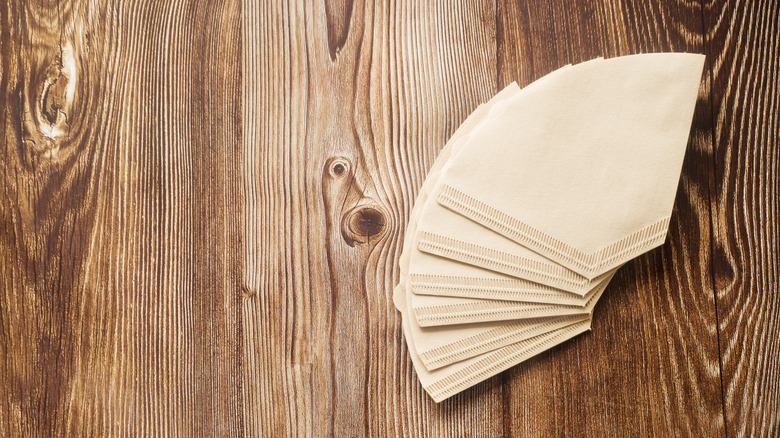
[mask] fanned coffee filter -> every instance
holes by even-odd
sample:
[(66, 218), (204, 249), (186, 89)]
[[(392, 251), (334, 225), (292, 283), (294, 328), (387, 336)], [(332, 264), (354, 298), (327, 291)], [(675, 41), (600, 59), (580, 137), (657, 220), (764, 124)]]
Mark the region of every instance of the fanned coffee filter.
[[(474, 324), (454, 325), (424, 328), (418, 325), (415, 318), (408, 316), (410, 333), (417, 352), (426, 368), (430, 370), (454, 363), (484, 353), (551, 331), (559, 329), (574, 323), (590, 318), (595, 305), (604, 289), (600, 288), (599, 292), (591, 297), (585, 308), (577, 308), (576, 312), (567, 316), (556, 315), (552, 317), (528, 319), (513, 321), (497, 321)], [(407, 307), (411, 299), (411, 294), (407, 294)]]
[[(531, 294), (539, 296), (546, 286), (583, 296), (594, 289), (607, 277), (608, 273), (589, 279), (540, 255), (529, 249), (459, 214), (447, 209), (435, 201), (441, 192), (441, 187), (438, 183), (433, 189), (431, 197), (424, 205), (417, 227), (417, 251), (411, 251), (409, 275), (446, 275), (449, 271), (441, 268), (458, 269), (453, 266), (447, 266), (431, 255), (434, 255), (509, 275), (521, 280), (525, 280), (524, 288)], [(470, 136), (466, 136), (453, 145), (453, 156), (457, 157), (462, 146), (469, 141)], [(467, 279), (472, 282), (480, 282), (479, 277)], [(512, 101), (521, 102), (523, 97), (519, 95)], [(499, 111), (496, 107), (493, 112)]]
[[(404, 332), (414, 365), (423, 386), (433, 399), (438, 402), (530, 357), (564, 341), (588, 329), (591, 321), (582, 322), (542, 335), (451, 365), (443, 367), (433, 372), (429, 372), (417, 357), (413, 341), (411, 337), (409, 323), (414, 317), (405, 313), (406, 287), (405, 283), (408, 266), (408, 250), (413, 247), (410, 237), (414, 236), (414, 227), (421, 207), (433, 182), (427, 179), (421, 190), (411, 214), (410, 223), (401, 259), (401, 280), (394, 293), (394, 302), (402, 314), (404, 323)], [(488, 104), (477, 109), (464, 123), (459, 130), (467, 131), (486, 116), (491, 105)], [(438, 172), (449, 157), (451, 142), (457, 139), (458, 132), (445, 146), (434, 164), (431, 172)], [(490, 100), (492, 104), (507, 97), (518, 89), (514, 83)]]
[[(662, 244), (665, 239), (699, 86), (704, 59), (703, 55), (673, 53), (635, 55), (576, 65), (550, 76), (540, 84), (503, 103), (502, 111), (495, 111), (474, 129), (463, 148), (451, 161), (442, 179), (443, 188), (437, 199), (440, 204), (590, 279), (596, 278), (632, 258)], [(542, 266), (551, 276), (557, 273)], [(445, 238), (458, 239), (456, 234)]]
[[(478, 383), (572, 338), (590, 329), (590, 319), (556, 330), (486, 353), (431, 371), (427, 370), (418, 356), (414, 345), (407, 336), (407, 342), (409, 353), (421, 384), (434, 401), (439, 402)], [(404, 317), (404, 334), (410, 331), (407, 326), (409, 318)]]
[(416, 250), (416, 246), (413, 241), (416, 233), (416, 225), (425, 202), (429, 198), (429, 193), (438, 179), (439, 173), (451, 155), (452, 144), (457, 142), (459, 138), (469, 132), (478, 124), (482, 122), (489, 113), (490, 108), (496, 103), (506, 99), (521, 90), (516, 84), (512, 83), (497, 94), (487, 103), (479, 106), (460, 126), (440, 152), (435, 161), (417, 196), (411, 212), (399, 261), (400, 272), (399, 277), (399, 282), (394, 291), (393, 301), (399, 310), (405, 307), (407, 282), (410, 254), (412, 250)]
[(589, 314), (521, 320), (510, 323), (505, 322), (497, 323), (467, 324), (468, 325), (436, 327), (431, 329), (416, 329), (426, 332), (416, 334), (412, 323), (412, 334), (415, 339), (414, 344), (420, 358), (427, 370), (431, 370), (462, 361), (478, 355), (552, 331), (563, 328), (574, 323), (588, 320)]
[[(425, 390), (438, 402), (589, 329), (593, 308), (620, 264), (664, 241), (702, 67), (700, 56), (679, 54), (633, 56), (564, 67), (520, 91), (513, 84), (472, 114), (445, 145), (424, 182), (411, 213), (401, 258), (399, 283), (394, 292), (394, 302), (403, 315), (404, 333), (417, 374)], [(608, 188), (620, 193), (613, 195), (603, 193)]]
[(519, 301), (530, 303), (540, 303), (573, 306), (583, 306), (587, 300), (587, 294), (583, 296), (525, 280), (501, 274), (488, 272), (476, 267), (436, 256), (425, 255), (431, 259), (428, 263), (432, 271), (438, 274), (418, 274), (410, 273), (408, 280), (411, 292), (418, 295), (443, 296), (488, 300)]
[[(429, 197), (423, 204), (416, 226), (417, 232), (415, 237), (418, 246), (409, 251), (409, 275), (414, 280), (413, 289), (423, 277), (428, 285), (460, 282), (453, 287), (472, 286), (469, 290), (474, 298), (495, 299), (497, 284), (512, 285), (511, 292), (515, 299), (531, 302), (560, 302), (564, 299), (575, 300), (560, 291), (570, 292), (582, 297), (591, 292), (604, 280), (606, 274), (593, 279), (586, 278), (541, 256), (509, 239), (462, 216), (447, 209), (436, 202), (440, 190), (439, 177), (449, 164), (445, 164), (442, 169), (429, 174), (428, 180), (436, 181), (430, 189)], [(523, 94), (534, 88), (543, 87), (545, 82), (563, 73), (571, 67), (567, 66), (548, 75), (520, 92), (514, 92), (509, 97), (492, 103), (485, 121), (507, 110), (507, 104), (521, 105)], [(450, 157), (456, 156), (471, 136), (471, 130), (463, 129), (450, 142)], [(448, 263), (446, 258), (504, 274), (516, 278), (511, 283), (498, 276), (490, 276), (459, 263)], [(598, 63), (602, 59), (596, 59), (585, 64)], [(479, 127), (483, 123), (475, 123), (471, 129)], [(439, 296), (447, 294), (445, 289)]]
[[(535, 282), (499, 274), (459, 263), (453, 263), (443, 258), (422, 253), (416, 248), (415, 241), (417, 223), (425, 205), (446, 162), (458, 149), (457, 145), (477, 126), (486, 119), (493, 107), (521, 93), (516, 84), (512, 84), (495, 96), (488, 104), (479, 108), (463, 123), (440, 153), (419, 193), (410, 218), (400, 264), (401, 272), (400, 285), (428, 295), (457, 296), (492, 299), (519, 300), (526, 302), (572, 305), (584, 305), (584, 297), (572, 294)], [(526, 87), (523, 92), (536, 86), (570, 66), (566, 66)], [(489, 233), (487, 229), (452, 214), (452, 219)], [(492, 238), (497, 238), (514, 247), (523, 248), (500, 236), (490, 233)], [(407, 275), (411, 265), (415, 271), (411, 275), (411, 282), (407, 283)], [(435, 198), (431, 198), (430, 204), (437, 206)], [(416, 263), (410, 263), (410, 258), (416, 258)]]
[[(419, 327), (435, 327), (449, 325), (571, 315), (582, 315), (591, 312), (596, 300), (587, 301), (598, 292), (599, 296), (608, 283), (607, 277), (611, 277), (613, 271), (594, 281), (595, 286), (584, 290), (585, 296), (573, 299), (571, 294), (529, 281), (518, 279), (514, 281), (524, 283), (513, 291), (516, 298), (526, 300), (522, 302), (499, 302), (484, 300), (425, 296), (407, 292), (408, 308), (413, 310), (416, 317), (413, 323), (415, 342), (419, 345), (430, 345), (427, 339), (419, 339), (425, 332)], [(503, 237), (438, 205), (434, 196), (428, 199), (418, 199), (415, 209), (424, 203), (417, 227), (427, 223), (431, 226), (445, 227), (451, 225), (450, 230), (460, 229), (457, 234), (468, 240), (484, 243), (510, 251), (516, 251), (529, 257), (537, 257), (540, 264), (548, 261)], [(454, 274), (463, 275), (464, 270), (480, 271), (473, 267), (423, 253), (412, 248), (409, 260), (410, 276), (438, 276), (439, 281), (458, 277)], [(434, 343), (438, 345), (445, 341), (462, 343), (464, 337), (471, 339), (477, 337), (473, 331), (459, 336), (457, 330), (439, 330), (429, 330), (429, 335), (438, 337)], [(483, 342), (496, 344), (494, 337), (500, 332), (504, 337), (509, 331), (504, 327), (491, 327), (490, 330), (482, 330), (479, 335)], [(468, 134), (460, 132), (449, 142), (445, 152), (455, 155)], [(570, 301), (581, 306), (587, 303), (589, 308), (560, 305), (543, 305), (532, 303), (548, 301)], [(466, 277), (466, 281), (477, 285), (477, 292), (495, 292), (485, 289), (479, 289), (479, 285), (490, 280), (484, 277)], [(427, 178), (428, 182), (435, 180), (440, 171), (433, 169)], [(586, 282), (584, 278), (562, 267), (568, 276), (575, 276)], [(431, 208), (439, 215), (429, 215)], [(518, 94), (513, 92), (512, 99), (516, 99)], [(491, 111), (501, 105), (500, 100)], [(565, 280), (562, 276), (557, 278), (558, 282)], [(409, 282), (413, 293), (414, 282)], [(488, 332), (496, 334), (487, 337)], [(410, 222), (410, 230), (415, 225)], [(432, 192), (436, 192), (435, 184)], [(422, 192), (427, 192), (426, 186)]]
[(408, 306), (413, 314), (418, 325), (422, 327), (429, 327), (497, 321), (504, 321), (533, 318), (552, 317), (557, 316), (590, 314), (597, 301), (611, 280), (612, 275), (608, 275), (601, 283), (584, 297), (580, 305), (545, 304), (522, 302), (476, 299), (408, 294), (407, 298)]

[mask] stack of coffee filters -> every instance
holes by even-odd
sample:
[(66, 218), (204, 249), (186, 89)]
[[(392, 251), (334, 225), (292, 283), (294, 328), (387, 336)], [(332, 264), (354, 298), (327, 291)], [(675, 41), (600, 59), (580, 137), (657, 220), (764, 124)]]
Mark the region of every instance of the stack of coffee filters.
[(438, 402), (589, 330), (594, 307), (620, 265), (665, 242), (703, 67), (703, 55), (679, 53), (632, 55), (565, 66), (522, 89), (513, 83), (473, 112), (442, 149), (420, 191), (411, 214), (400, 262), (400, 279), (394, 294), (394, 303), (403, 316), (404, 333), (418, 377), (426, 391)]

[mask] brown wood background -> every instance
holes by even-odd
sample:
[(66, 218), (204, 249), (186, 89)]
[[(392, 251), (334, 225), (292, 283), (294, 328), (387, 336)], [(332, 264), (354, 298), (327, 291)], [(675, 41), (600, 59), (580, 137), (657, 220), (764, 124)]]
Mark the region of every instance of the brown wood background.
[[(450, 2), (279, 0), (5, 0), (0, 7), (0, 127), (4, 140), (0, 154), (0, 436), (597, 436), (779, 436), (780, 424), (780, 4), (772, 0), (564, 0), (478, 0)], [(439, 149), (469, 112), (513, 80), (522, 86), (567, 63), (657, 50), (706, 53), (707, 63), (667, 243), (621, 269), (597, 308), (592, 331), (439, 404), (433, 403), (418, 384), (401, 335), (401, 321), (391, 302), (401, 244), (412, 201)]]

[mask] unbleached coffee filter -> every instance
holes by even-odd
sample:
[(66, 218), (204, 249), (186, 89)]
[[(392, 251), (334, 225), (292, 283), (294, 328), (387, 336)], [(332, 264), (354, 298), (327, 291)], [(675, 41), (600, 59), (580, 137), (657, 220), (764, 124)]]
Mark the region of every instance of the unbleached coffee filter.
[[(481, 105), (463, 122), (440, 152), (418, 194), (411, 212), (405, 236), (402, 252), (399, 263), (400, 269), (399, 287), (396, 288), (396, 293), (405, 293), (408, 286), (407, 280), (409, 275), (411, 253), (418, 252), (415, 238), (417, 227), (423, 208), (439, 178), (442, 169), (448, 161), (453, 152), (458, 150), (453, 145), (460, 143), (460, 140), (467, 136), (487, 118), (494, 106), (515, 96), (521, 92), (517, 84), (512, 83), (491, 99), (488, 103)], [(504, 276), (482, 269), (478, 269), (476, 274), (472, 269), (470, 274), (464, 269), (465, 275), (471, 278), (500, 279)], [(524, 88), (524, 90), (531, 89), (558, 72), (563, 71), (570, 66), (566, 66)]]
[[(404, 334), (421, 385), (438, 402), (589, 329), (593, 308), (620, 264), (664, 241), (692, 113), (702, 65), (699, 55), (661, 54), (598, 60), (560, 69), (521, 90), (514, 83), (478, 108), (461, 126), (443, 148), (421, 188), (411, 213), (400, 261), (400, 275), (393, 299), (403, 316)], [(643, 160), (649, 164), (633, 178), (632, 171)], [(626, 192), (613, 195), (598, 192), (608, 188)], [(655, 192), (648, 180), (657, 179)], [(647, 126), (639, 127), (644, 116)]]
[[(428, 372), (416, 355), (409, 325), (413, 317), (405, 312), (406, 287), (403, 282), (405, 278), (404, 266), (408, 267), (408, 254), (401, 257), (402, 273), (402, 281), (395, 290), (394, 301), (404, 316), (404, 332), (407, 336), (410, 353), (422, 384), (436, 402), (440, 401), (513, 365), (580, 333), (589, 328), (589, 320), (579, 322), (520, 342), (443, 367), (433, 372)], [(480, 117), (487, 115), (490, 104), (477, 109), (462, 126), (478, 123)], [(432, 172), (441, 168), (449, 155), (450, 143), (443, 150), (433, 167)], [(506, 97), (517, 90), (514, 84), (495, 96), (492, 103)], [(426, 186), (431, 184), (426, 180), (415, 205), (420, 206), (427, 194)], [(413, 229), (415, 217), (420, 214), (413, 209), (409, 227)], [(408, 241), (405, 245), (405, 252), (411, 246)], [(492, 277), (492, 272), (486, 274)], [(408, 235), (414, 235), (407, 231)]]
[[(666, 235), (687, 142), (704, 60), (703, 55), (670, 53), (633, 55), (573, 66), (503, 103), (502, 112), (495, 111), (471, 133), (463, 148), (447, 166), (438, 200), (440, 204), (587, 278), (592, 279), (663, 243)], [(550, 275), (556, 275), (556, 271), (543, 264), (540, 268)], [(444, 235), (449, 238), (458, 239), (458, 235)]]
[[(556, 330), (545, 333), (523, 341), (446, 366), (430, 371), (426, 368), (417, 354), (414, 344), (407, 341), (408, 349), (418, 377), (423, 387), (435, 402), (440, 402), (478, 383), (572, 338), (590, 329), (591, 320), (587, 319)], [(408, 318), (404, 318), (404, 332), (408, 333), (407, 324)]]
[[(430, 327), (421, 327), (417, 322), (420, 318), (408, 317), (411, 337), (420, 358), (427, 369), (431, 370), (479, 355), (544, 333), (562, 328), (576, 322), (583, 321), (590, 318), (595, 305), (604, 289), (600, 288), (599, 292), (592, 296), (585, 308), (576, 308), (568, 316), (559, 311), (547, 317), (509, 321), (498, 319), (490, 322)], [(407, 306), (409, 305), (412, 295), (407, 294)], [(548, 306), (554, 308), (558, 306)]]
[(476, 299), (412, 294), (408, 294), (407, 299), (411, 310), (419, 326), (424, 327), (430, 327), (496, 321), (501, 321), (569, 315), (579, 315), (591, 313), (596, 302), (611, 280), (612, 275), (608, 275), (602, 282), (584, 297), (581, 305), (544, 304), (518, 301)]
[[(432, 190), (432, 194), (424, 206), (417, 224), (417, 251), (412, 251), (410, 257), (409, 275), (445, 275), (449, 272), (446, 268), (454, 270), (459, 267), (447, 266), (439, 258), (444, 258), (506, 274), (525, 282), (524, 287), (530, 294), (538, 294), (546, 286), (583, 296), (594, 289), (606, 278), (610, 271), (590, 279), (552, 261), (494, 231), (440, 205), (436, 200), (440, 196), (442, 186), (437, 183)], [(470, 141), (474, 134), (463, 138), (454, 145), (454, 156), (458, 155), (462, 146)], [(471, 278), (466, 278), (475, 283), (479, 277)], [(514, 101), (523, 101), (520, 94)]]

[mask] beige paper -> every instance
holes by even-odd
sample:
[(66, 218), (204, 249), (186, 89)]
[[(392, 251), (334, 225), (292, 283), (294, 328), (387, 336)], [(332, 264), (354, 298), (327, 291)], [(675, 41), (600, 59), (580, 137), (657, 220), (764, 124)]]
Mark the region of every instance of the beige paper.
[[(407, 337), (407, 345), (418, 377), (423, 387), (435, 402), (439, 402), (528, 359), (544, 351), (562, 343), (590, 329), (590, 319), (570, 325), (567, 327), (540, 335), (530, 339), (523, 341), (431, 371), (426, 369), (416, 352), (413, 342)], [(404, 317), (404, 333), (409, 333), (408, 324), (409, 318)]]
[(635, 55), (573, 66), (503, 104), (504, 108), (475, 128), (444, 174), (439, 203), (590, 279), (594, 278), (663, 243), (666, 235), (700, 81), (704, 58), (700, 55), (675, 53)]
[[(454, 150), (453, 145), (469, 134), (481, 123), (487, 118), (494, 106), (508, 100), (521, 92), (516, 83), (512, 83), (494, 96), (488, 103), (481, 105), (463, 122), (440, 152), (419, 192), (411, 212), (406, 232), (399, 264), (400, 270), (399, 287), (395, 291), (396, 295), (400, 293), (405, 293), (408, 285), (407, 279), (409, 271), (409, 263), (412, 252), (418, 252), (416, 238), (416, 227), (424, 206), (440, 176), (441, 171), (452, 155)], [(571, 67), (567, 65), (525, 87), (523, 90), (532, 89), (555, 75), (559, 74)], [(469, 277), (478, 280), (484, 277), (489, 280), (504, 277), (497, 274), (483, 270), (481, 274), (473, 274)], [(394, 301), (400, 300), (405, 302), (405, 296), (394, 296)], [(599, 62), (599, 58), (587, 62)]]
[[(551, 318), (539, 318), (509, 322), (472, 324), (453, 326), (447, 326), (424, 329), (419, 328), (415, 329), (413, 320), (410, 320), (414, 345), (422, 362), (429, 371), (448, 365), (522, 341), (529, 339), (538, 335), (563, 328), (574, 323), (584, 321), (590, 318), (589, 314), (567, 316), (559, 316)], [(415, 334), (416, 330), (423, 332)]]
[[(435, 201), (441, 189), (440, 176), (450, 164), (444, 164), (441, 170), (431, 172), (427, 179), (436, 181), (430, 189), (429, 197), (423, 204), (416, 226), (417, 250), (410, 250), (409, 275), (414, 278), (422, 276), (429, 278), (434, 277), (440, 281), (446, 278), (464, 278), (466, 284), (491, 284), (502, 277), (496, 276), (488, 277), (483, 273), (474, 272), (474, 268), (447, 262), (447, 259), (516, 277), (514, 295), (525, 292), (524, 301), (538, 301), (550, 298), (559, 299), (567, 294), (560, 294), (561, 290), (583, 296), (590, 292), (606, 278), (606, 274), (593, 279), (586, 278), (549, 260), (521, 245), (444, 207)], [(494, 102), (490, 110), (490, 117), (499, 117), (509, 104), (521, 105), (524, 93), (535, 88), (544, 87), (544, 83), (567, 71), (569, 67), (564, 67), (543, 78), (520, 92), (516, 92), (507, 98)], [(450, 142), (450, 157), (455, 157), (471, 137), (471, 131), (460, 131)], [(489, 289), (485, 287), (484, 293), (474, 298), (491, 298)], [(602, 62), (598, 59), (587, 62), (589, 64)], [(549, 293), (551, 289), (558, 290), (554, 295)], [(483, 123), (472, 125), (477, 128)], [(489, 123), (489, 116), (484, 123)]]
[[(413, 362), (423, 385), (435, 401), (440, 401), (536, 354), (562, 342), (588, 329), (590, 321), (583, 322), (524, 341), (441, 368), (433, 372), (427, 371), (417, 356), (409, 325), (413, 317), (405, 314), (407, 287), (406, 280), (410, 250), (417, 247), (413, 243), (416, 220), (436, 178), (430, 178), (424, 183), (411, 214), (400, 264), (401, 270), (400, 281), (394, 292), (394, 302), (404, 317), (404, 332)], [(451, 144), (483, 120), (492, 105), (486, 105), (479, 108), (466, 121), (443, 149), (433, 166), (431, 173), (439, 172), (450, 156)], [(506, 98), (518, 88), (514, 84), (495, 96), (491, 104)]]
[(408, 284), (407, 280), (409, 268), (410, 253), (416, 251), (415, 234), (417, 222), (422, 211), (422, 206), (429, 197), (429, 193), (439, 177), (439, 173), (451, 156), (452, 145), (465, 135), (469, 133), (486, 118), (492, 108), (496, 103), (507, 99), (521, 90), (516, 83), (512, 83), (497, 94), (487, 103), (479, 106), (459, 127), (438, 155), (428, 175), (421, 188), (411, 211), (399, 263), (400, 272), (399, 282), (394, 291), (393, 301), (399, 310), (405, 307), (406, 295)]
[[(462, 319), (451, 318), (450, 323), (484, 320), (492, 314), (508, 319), (516, 317), (543, 316), (555, 311), (550, 306), (535, 306), (526, 303), (556, 303), (572, 306), (583, 306), (589, 293), (593, 293), (606, 276), (590, 281), (564, 268), (555, 266), (549, 268), (561, 273), (556, 277), (534, 275), (538, 270), (531, 266), (513, 266), (510, 262), (498, 267), (490, 263), (473, 263), (484, 267), (517, 275), (525, 275), (545, 284), (486, 271), (467, 264), (458, 263), (422, 252), (415, 248), (407, 249), (410, 242), (408, 233), (402, 263), (402, 283), (405, 279), (404, 270), (408, 267), (412, 292), (446, 296), (464, 296), (487, 299), (522, 300), (524, 304), (492, 304), (478, 302), (458, 313)], [(450, 154), (455, 154), (469, 133), (469, 124), (465, 123), (447, 144), (430, 173), (414, 208), (414, 214), (407, 232), (413, 232), (415, 225), (442, 230), (450, 230), (459, 236), (470, 236), (473, 242), (493, 242), (493, 246), (534, 258), (537, 263), (548, 263), (546, 259), (489, 230), (442, 207), (432, 197), (429, 202), (420, 199), (434, 189), (428, 188), (438, 177), (442, 164)], [(505, 99), (500, 96), (490, 102), (489, 107), (517, 96), (517, 91), (504, 92)], [(431, 310), (435, 310), (455, 316), (449, 310), (454, 306), (443, 304), (439, 306), (426, 305)], [(442, 324), (443, 320), (432, 311), (428, 320), (431, 324)], [(531, 88), (569, 67), (564, 67), (525, 89)], [(474, 260), (490, 260), (490, 257), (459, 259), (468, 263)], [(572, 293), (554, 288), (546, 284), (553, 284), (577, 292)], [(425, 214), (431, 208), (434, 214), (426, 221)], [(568, 314), (576, 311), (563, 308), (560, 314)], [(419, 224), (415, 224), (415, 217), (421, 217)], [(482, 253), (495, 250), (483, 248)], [(466, 301), (461, 301), (461, 307), (466, 307)], [(477, 121), (470, 126), (478, 126)]]
[(589, 314), (595, 305), (596, 301), (606, 288), (614, 274), (611, 274), (583, 298), (580, 305), (541, 304), (537, 303), (477, 299), (409, 294), (407, 298), (408, 303), (407, 307), (411, 309), (417, 323), (420, 327), (433, 327), (460, 324), (470, 324), (474, 323), (560, 316)]
[[(519, 301), (533, 303), (555, 304), (573, 306), (583, 306), (587, 300), (587, 294), (583, 296), (525, 280), (497, 273), (488, 272), (483, 269), (435, 256), (430, 256), (436, 263), (443, 262), (443, 269), (431, 268), (439, 274), (410, 274), (408, 280), (411, 291), (418, 295), (443, 296), (487, 300)], [(453, 272), (450, 274), (444, 274), (440, 272)]]
[[(411, 251), (409, 275), (445, 275), (458, 267), (446, 266), (434, 255), (509, 275), (521, 280), (525, 280), (524, 289), (528, 290), (529, 295), (537, 295), (544, 290), (543, 285), (582, 296), (593, 290), (614, 270), (591, 279), (585, 277), (544, 257), (517, 243), (435, 202), (440, 193), (441, 187), (438, 183), (432, 190), (431, 197), (424, 205), (417, 227), (417, 251)], [(470, 140), (470, 136), (466, 136), (453, 145), (453, 156), (457, 156), (461, 146)], [(523, 96), (517, 96), (513, 101), (520, 101)], [(445, 165), (444, 173), (449, 165)]]
[[(509, 321), (494, 321), (475, 324), (452, 325), (426, 328), (419, 325), (416, 318), (409, 316), (409, 330), (416, 350), (423, 363), (429, 370), (441, 367), (527, 339), (544, 333), (562, 328), (576, 322), (589, 318), (604, 289), (600, 288), (599, 292), (592, 296), (584, 308), (573, 308), (574, 312), (569, 316), (560, 316)], [(407, 306), (410, 305), (412, 294), (407, 296)]]

